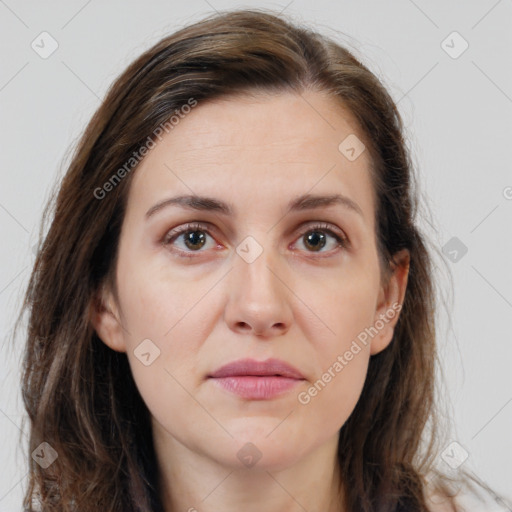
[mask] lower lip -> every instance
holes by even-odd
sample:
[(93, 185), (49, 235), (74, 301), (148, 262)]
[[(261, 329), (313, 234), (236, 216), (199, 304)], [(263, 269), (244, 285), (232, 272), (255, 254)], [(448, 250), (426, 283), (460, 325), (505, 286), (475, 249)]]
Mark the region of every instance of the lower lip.
[(273, 398), (282, 394), (296, 386), (303, 379), (297, 379), (275, 376), (230, 376), (232, 377), (215, 378), (211, 378), (217, 383), (225, 389), (244, 398), (256, 400), (263, 400)]

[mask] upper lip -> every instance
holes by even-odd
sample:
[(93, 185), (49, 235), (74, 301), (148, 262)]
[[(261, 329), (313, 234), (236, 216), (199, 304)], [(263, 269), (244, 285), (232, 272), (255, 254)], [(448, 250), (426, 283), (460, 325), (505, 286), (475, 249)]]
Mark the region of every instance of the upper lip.
[(272, 358), (261, 362), (253, 359), (242, 359), (234, 361), (222, 366), (208, 376), (212, 378), (219, 378), (235, 376), (279, 376), (296, 379), (305, 379), (299, 370), (282, 360)]

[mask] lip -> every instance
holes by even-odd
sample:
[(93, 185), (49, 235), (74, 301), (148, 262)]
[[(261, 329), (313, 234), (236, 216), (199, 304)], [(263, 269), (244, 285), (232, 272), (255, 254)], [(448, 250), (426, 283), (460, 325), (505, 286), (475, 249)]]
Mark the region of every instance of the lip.
[(286, 393), (305, 379), (298, 369), (281, 360), (272, 358), (262, 362), (251, 359), (243, 359), (231, 362), (221, 367), (207, 377), (212, 380), (223, 388), (244, 398), (258, 400), (270, 399)]
[(221, 367), (207, 377), (218, 378), (238, 376), (276, 376), (285, 377), (293, 379), (305, 379), (298, 369), (281, 360), (272, 358), (261, 362), (253, 359), (242, 359), (231, 362)]

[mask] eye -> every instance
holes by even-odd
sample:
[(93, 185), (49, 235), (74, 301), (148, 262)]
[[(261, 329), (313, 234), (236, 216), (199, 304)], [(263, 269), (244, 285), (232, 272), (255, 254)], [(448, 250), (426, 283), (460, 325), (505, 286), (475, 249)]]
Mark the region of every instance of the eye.
[[(170, 245), (178, 247), (175, 251), (179, 256), (191, 258), (200, 255), (195, 253), (205, 252), (200, 249), (208, 248), (208, 237), (213, 239), (209, 248), (219, 247), (210, 234), (210, 229), (207, 225), (199, 223), (193, 223), (184, 225), (171, 231), (167, 234), (162, 242), (166, 246)], [(331, 251), (322, 249), (329, 245), (329, 238), (332, 251), (340, 246), (344, 248), (348, 247), (348, 241), (346, 237), (340, 233), (339, 234), (328, 224), (318, 224), (307, 227), (309, 229), (300, 231), (299, 241), (303, 241), (303, 245), (307, 252), (320, 253)], [(181, 240), (181, 244), (176, 243)]]
[(348, 247), (348, 241), (346, 237), (340, 233), (335, 232), (333, 228), (328, 224), (317, 224), (308, 227), (307, 231), (303, 231), (299, 239), (307, 249), (307, 252), (329, 252), (329, 249), (322, 251), (325, 247), (329, 245), (329, 237), (331, 240), (331, 249), (334, 249), (338, 247), (342, 247), (344, 248)]
[[(193, 257), (193, 254), (186, 254), (192, 252), (201, 252), (200, 250), (206, 245), (208, 235), (211, 239), (208, 226), (198, 223), (194, 223), (192, 224), (188, 224), (171, 231), (166, 235), (163, 241), (163, 245), (175, 245), (176, 240), (182, 239), (184, 245), (178, 248), (177, 252), (186, 257)], [(217, 244), (213, 243), (214, 247)]]

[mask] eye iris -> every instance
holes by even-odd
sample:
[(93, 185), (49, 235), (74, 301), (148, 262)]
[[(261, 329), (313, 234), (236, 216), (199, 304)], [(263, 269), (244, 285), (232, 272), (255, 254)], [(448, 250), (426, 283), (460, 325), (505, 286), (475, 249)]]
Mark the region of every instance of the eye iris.
[[(206, 242), (206, 237), (204, 231), (200, 229), (196, 229), (192, 230), (189, 230), (183, 233), (184, 241), (187, 247), (192, 251), (196, 251), (204, 246)], [(306, 240), (305, 244), (313, 251), (317, 252), (326, 246), (326, 234), (320, 230), (314, 230), (303, 236)]]
[[(311, 248), (311, 242), (313, 242), (313, 249), (315, 251), (317, 251), (325, 246), (325, 234), (322, 233), (318, 231), (313, 231), (309, 233), (311, 234), (306, 235), (306, 241), (307, 239), (306, 245), (310, 246)], [(315, 245), (314, 244), (319, 242), (320, 239), (321, 243), (322, 241), (321, 246)]]
[[(197, 249), (202, 247), (205, 243), (205, 234), (200, 231), (196, 230), (194, 231), (190, 231), (184, 234), (185, 239), (185, 243), (189, 249)], [(200, 244), (199, 247), (195, 244)]]

